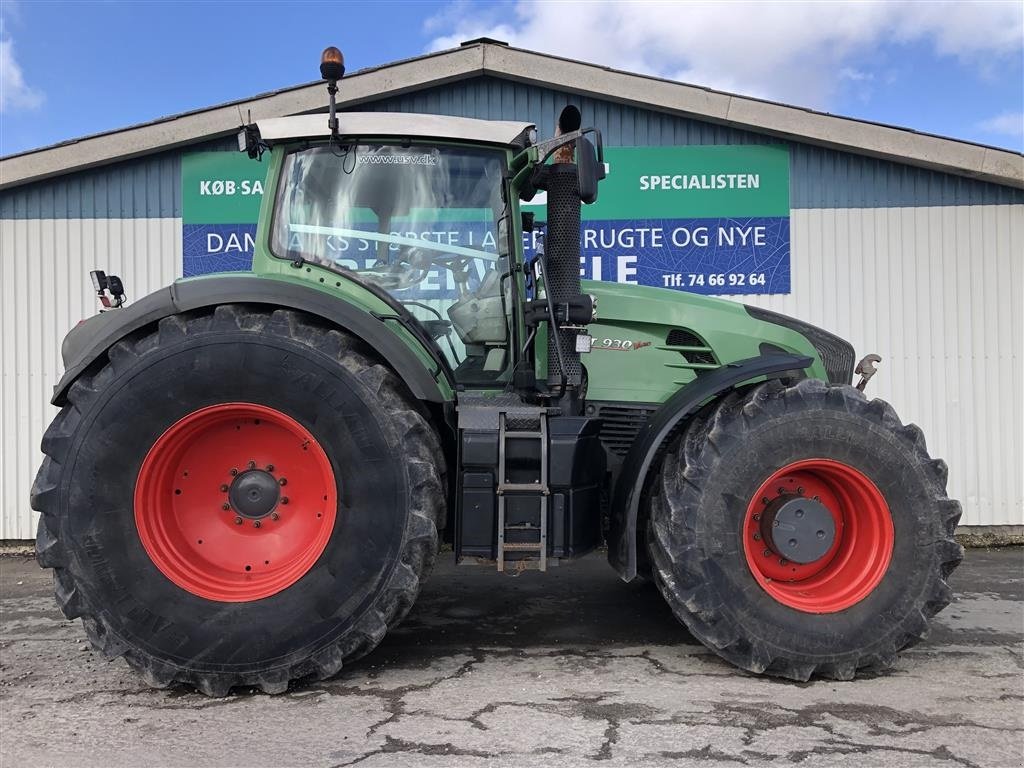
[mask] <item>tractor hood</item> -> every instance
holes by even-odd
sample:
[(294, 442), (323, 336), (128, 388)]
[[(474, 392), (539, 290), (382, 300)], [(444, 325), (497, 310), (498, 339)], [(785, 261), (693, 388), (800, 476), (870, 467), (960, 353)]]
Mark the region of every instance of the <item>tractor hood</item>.
[(701, 373), (735, 361), (779, 352), (811, 356), (816, 361), (807, 374), (835, 382), (850, 383), (853, 372), (853, 348), (847, 342), (801, 321), (732, 301), (673, 290), (607, 282), (583, 281), (582, 290), (596, 299), (596, 318), (589, 326), (594, 348), (585, 361), (589, 379), (588, 397), (595, 399), (661, 402)]

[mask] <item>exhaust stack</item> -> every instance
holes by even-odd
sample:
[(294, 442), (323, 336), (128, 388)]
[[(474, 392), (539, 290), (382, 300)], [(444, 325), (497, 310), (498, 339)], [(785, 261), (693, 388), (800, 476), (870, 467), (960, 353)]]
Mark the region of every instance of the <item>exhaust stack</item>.
[[(538, 186), (547, 191), (546, 273), (544, 277), (549, 301), (555, 306), (567, 304), (581, 293), (580, 266), (580, 243), (581, 209), (578, 170), (575, 162), (575, 141), (556, 150), (553, 164), (545, 167)], [(561, 359), (565, 365), (565, 382), (567, 387), (578, 388), (582, 382), (582, 366), (576, 346), (577, 329), (569, 328), (548, 332), (548, 387), (559, 387), (562, 382), (562, 371), (557, 343), (561, 345)], [(581, 112), (570, 104), (561, 111), (556, 129), (556, 137), (581, 129)]]

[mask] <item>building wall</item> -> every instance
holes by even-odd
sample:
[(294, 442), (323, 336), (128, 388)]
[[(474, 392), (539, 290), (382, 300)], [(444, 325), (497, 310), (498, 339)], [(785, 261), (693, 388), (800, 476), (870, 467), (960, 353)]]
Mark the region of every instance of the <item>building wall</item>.
[[(737, 298), (811, 321), (850, 339), (860, 353), (877, 351), (885, 360), (869, 391), (892, 402), (904, 419), (924, 428), (931, 452), (950, 463), (950, 494), (963, 500), (965, 525), (1024, 525), (1022, 410), (1020, 391), (1024, 364), (1024, 191), (796, 143), (789, 143), (791, 158), (791, 227), (793, 290), (789, 295)], [(97, 266), (124, 277), (129, 298), (138, 298), (181, 275), (181, 151), (174, 151), (0, 192), (0, 263), (3, 267), (0, 346), (0, 539), (30, 539), (35, 534), (35, 514), (28, 509), (29, 488), (41, 458), (38, 448), (43, 430), (55, 414), (47, 399), (61, 372), (60, 341), (67, 329), (96, 310), (87, 272)], [(546, 136), (563, 106), (572, 100), (611, 146), (786, 143), (772, 137), (491, 78), (478, 78), (359, 107), (535, 121)], [(234, 142), (219, 141), (194, 149), (229, 148)]]

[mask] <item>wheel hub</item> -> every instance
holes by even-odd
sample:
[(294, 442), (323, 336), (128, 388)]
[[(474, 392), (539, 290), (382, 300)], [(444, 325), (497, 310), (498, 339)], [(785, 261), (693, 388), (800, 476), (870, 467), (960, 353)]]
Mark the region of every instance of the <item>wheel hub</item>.
[(198, 409), (178, 420), (157, 438), (144, 459), (135, 485), (134, 511), (140, 541), (153, 564), (176, 586), (206, 599), (224, 602), (246, 602), (267, 598), (290, 587), (315, 566), (333, 533), (337, 507), (337, 481), (327, 452), (304, 426), (280, 410), (254, 403), (223, 403)]
[(231, 508), (243, 517), (254, 520), (266, 517), (276, 508), (280, 500), (280, 486), (274, 476), (268, 470), (250, 469), (236, 476), (230, 486), (228, 496)]
[(808, 613), (835, 613), (846, 609), (866, 598), (879, 584), (887, 570), (894, 547), (894, 527), (888, 504), (878, 487), (860, 470), (840, 461), (824, 458), (797, 460), (778, 469), (760, 484), (748, 503), (742, 527), (743, 555), (754, 579), (773, 599), (785, 606)]
[(770, 502), (761, 515), (762, 537), (779, 556), (798, 564), (812, 563), (824, 557), (830, 550), (835, 540), (836, 530), (833, 515), (827, 507), (816, 499), (785, 494)]

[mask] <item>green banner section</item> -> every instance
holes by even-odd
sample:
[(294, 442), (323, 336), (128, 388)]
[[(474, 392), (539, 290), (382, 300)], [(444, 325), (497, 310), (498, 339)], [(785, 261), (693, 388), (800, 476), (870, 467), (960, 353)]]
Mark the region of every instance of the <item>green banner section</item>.
[(258, 220), (259, 210), (263, 193), (268, 162), (255, 160), (240, 152), (221, 151), (186, 154), (182, 158), (182, 216), (184, 224), (215, 224), (254, 223)]
[(750, 145), (738, 146), (643, 147), (610, 147), (605, 149), (605, 160), (609, 167), (608, 179), (601, 183), (598, 202), (583, 209), (583, 218), (587, 220), (619, 220), (738, 217), (789, 217), (789, 155), (787, 147)]
[[(723, 146), (643, 147), (608, 147), (604, 155), (609, 168), (609, 178), (601, 184), (598, 203), (583, 208), (584, 220), (660, 219), (724, 217), (772, 217), (789, 215), (789, 149), (779, 146)], [(212, 224), (256, 222), (268, 165), (236, 151), (191, 153), (182, 157), (183, 223)]]

